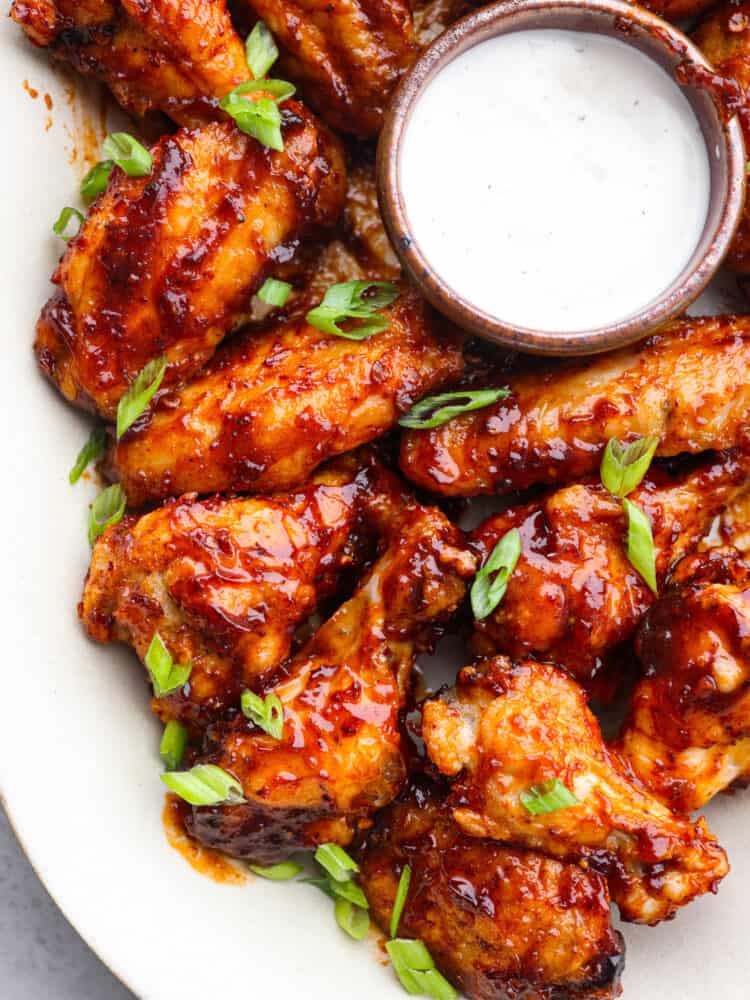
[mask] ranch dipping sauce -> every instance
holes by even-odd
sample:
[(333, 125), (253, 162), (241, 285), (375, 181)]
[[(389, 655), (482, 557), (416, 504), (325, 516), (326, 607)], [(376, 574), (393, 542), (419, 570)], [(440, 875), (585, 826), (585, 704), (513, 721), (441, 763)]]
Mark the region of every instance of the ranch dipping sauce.
[(503, 322), (543, 331), (569, 332), (594, 328), (625, 319), (663, 293), (688, 262), (701, 237), (707, 215), (710, 187), (708, 153), (698, 120), (678, 85), (658, 64), (632, 46), (610, 37), (563, 29), (513, 31), (478, 43), (439, 71), (416, 102), (402, 138), (398, 165), (401, 191), (412, 237), (433, 270), (461, 297)]

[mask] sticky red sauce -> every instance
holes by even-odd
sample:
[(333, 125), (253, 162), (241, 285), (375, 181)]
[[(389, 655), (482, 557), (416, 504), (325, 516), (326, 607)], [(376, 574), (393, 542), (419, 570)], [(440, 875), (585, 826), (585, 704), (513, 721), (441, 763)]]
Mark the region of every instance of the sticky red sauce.
[(39, 91), (31, 86), (28, 80), (24, 78), (23, 84), (23, 88), (29, 95), (33, 99), (37, 99), (39, 95)]
[(219, 852), (203, 846), (188, 836), (184, 824), (185, 807), (179, 798), (173, 795), (167, 795), (162, 816), (163, 825), (168, 843), (181, 855), (194, 870), (218, 883), (229, 885), (244, 885), (250, 880), (249, 876), (224, 855)]

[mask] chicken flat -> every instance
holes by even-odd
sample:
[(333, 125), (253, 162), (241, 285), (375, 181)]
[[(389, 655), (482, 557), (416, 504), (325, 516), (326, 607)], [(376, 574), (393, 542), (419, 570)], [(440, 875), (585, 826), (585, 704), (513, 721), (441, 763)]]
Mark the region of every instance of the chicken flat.
[[(668, 919), (695, 897), (714, 890), (729, 869), (726, 856), (701, 819), (694, 824), (674, 814), (635, 783), (617, 757), (605, 746), (597, 721), (587, 707), (585, 693), (568, 675), (553, 666), (528, 661), (515, 665), (502, 657), (460, 671), (458, 687), (423, 705), (423, 733), (429, 757), (443, 774), (455, 779), (449, 803), (454, 820), (465, 833), (523, 846), (568, 861), (584, 861), (607, 877), (612, 896), (625, 920), (649, 924)], [(572, 800), (567, 806), (538, 811), (524, 803), (524, 797), (549, 781), (561, 783)]]
[[(597, 470), (607, 440), (653, 435), (660, 437), (657, 457), (733, 447), (742, 441), (750, 418), (750, 317), (726, 316), (676, 321), (640, 345), (568, 365), (511, 378), (512, 394), (494, 405), (457, 418), (433, 430), (411, 431), (403, 436), (400, 467), (411, 481), (438, 494), (461, 496), (509, 492), (539, 483), (571, 482)], [(502, 373), (497, 384), (505, 385), (509, 379)]]
[(381, 814), (357, 854), (361, 869), (359, 879), (378, 925), (388, 933), (400, 876), (406, 864), (411, 867), (411, 882), (399, 925), (399, 935), (424, 941), (441, 971), (471, 1000), (563, 1000), (609, 1000), (618, 996), (625, 949), (620, 935), (611, 928), (609, 894), (605, 880), (595, 872), (539, 854), (468, 836), (457, 827), (444, 803), (444, 790), (426, 779), (416, 778), (398, 800)]
[(251, 296), (264, 279), (277, 256), (288, 255), (307, 229), (335, 222), (343, 203), (345, 180), (339, 145), (299, 103), (287, 102), (284, 152), (271, 151), (227, 122), (165, 136), (154, 148), (151, 175), (134, 179), (115, 167), (106, 192), (96, 201), (78, 235), (70, 243), (52, 279), (60, 289), (45, 306), (37, 326), (35, 349), (41, 367), (68, 399), (113, 418), (120, 397), (146, 364), (165, 353), (169, 363), (163, 385), (177, 384), (198, 370), (247, 312)]
[[(563, 487), (541, 499), (492, 516), (475, 530), (471, 536), (484, 562), (504, 533), (515, 527), (521, 532), (523, 551), (501, 602), (488, 617), (475, 623), (474, 647), (482, 656), (500, 652), (519, 658), (528, 655), (560, 664), (583, 681), (590, 679), (606, 664), (607, 656), (632, 635), (641, 617), (656, 598), (627, 558), (625, 516), (621, 505), (600, 483), (590, 482)], [(661, 588), (672, 566), (697, 545), (716, 514), (745, 488), (750, 471), (750, 457), (736, 452), (703, 456), (692, 468), (675, 475), (655, 467), (629, 498), (648, 514), (652, 527), (658, 584)]]
[(413, 292), (405, 288), (388, 312), (390, 327), (383, 332), (359, 342), (324, 334), (302, 320), (241, 338), (220, 351), (203, 373), (182, 389), (163, 398), (146, 420), (136, 425), (117, 443), (113, 463), (132, 506), (188, 491), (203, 493), (226, 490), (275, 491), (300, 485), (321, 461), (372, 440), (390, 429), (417, 399), (461, 373), (463, 362), (459, 344), (452, 334), (444, 333), (428, 306)]
[(358, 826), (391, 801), (402, 788), (406, 775), (399, 720), (416, 654), (430, 647), (465, 594), (465, 580), (473, 575), (476, 563), (456, 528), (437, 510), (410, 504), (388, 520), (385, 550), (349, 601), (345, 602), (263, 691), (277, 695), (284, 711), (284, 732), (278, 741), (240, 717), (209, 730), (204, 762), (218, 765), (241, 781), (246, 803), (194, 809), (187, 822), (189, 832), (204, 844), (265, 865), (279, 861), (296, 851), (324, 842), (349, 844)]
[(249, 77), (243, 45), (232, 24), (224, 0), (83, 0), (15, 0), (10, 14), (34, 44), (48, 50), (57, 59), (71, 64), (77, 71), (105, 82), (126, 111), (139, 118), (154, 110), (163, 112), (181, 124), (195, 124), (217, 116), (219, 99)]

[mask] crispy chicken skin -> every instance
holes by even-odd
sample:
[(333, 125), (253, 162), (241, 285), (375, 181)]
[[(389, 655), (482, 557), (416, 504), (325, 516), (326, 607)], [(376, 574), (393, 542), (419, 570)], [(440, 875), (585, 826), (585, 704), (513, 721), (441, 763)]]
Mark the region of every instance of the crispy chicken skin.
[[(723, 316), (678, 320), (639, 345), (570, 365), (559, 364), (545, 373), (537, 371), (511, 379), (512, 395), (490, 407), (459, 417), (433, 430), (407, 432), (402, 439), (401, 469), (413, 483), (440, 494), (462, 496), (508, 492), (540, 483), (571, 482), (597, 470), (605, 444), (612, 437), (624, 440), (642, 435), (659, 435), (658, 457), (732, 447), (741, 441), (750, 418), (750, 317)], [(497, 384), (506, 385), (508, 377), (501, 374)]]
[(139, 118), (153, 111), (162, 111), (181, 124), (194, 124), (216, 116), (219, 99), (250, 76), (245, 59), (244, 46), (233, 27), (224, 0), (83, 0), (15, 0), (10, 14), (34, 44), (47, 49), (57, 59), (70, 63), (77, 71), (104, 81), (125, 110)]
[[(728, 1), (718, 5), (710, 12), (693, 33), (693, 39), (720, 75), (733, 79), (738, 85), (738, 104), (745, 105), (744, 112), (739, 118), (747, 148), (750, 148), (750, 116), (746, 110), (747, 92), (750, 87), (750, 0), (744, 2)], [(750, 205), (746, 203), (737, 232), (724, 263), (731, 269), (744, 274), (750, 273)], [(705, 7), (714, 6), (710, 1)]]
[(464, 596), (467, 578), (472, 577), (476, 563), (457, 530), (439, 511), (410, 504), (388, 519), (385, 550), (354, 593), (264, 689), (277, 695), (284, 707), (284, 733), (278, 741), (259, 730), (241, 716), (209, 730), (203, 761), (218, 764), (241, 781), (247, 801), (242, 805), (195, 808), (188, 817), (188, 832), (207, 845), (262, 864), (274, 863), (301, 849), (308, 849), (321, 842), (349, 843), (356, 831), (400, 792), (406, 777), (399, 720), (416, 654), (430, 647)]
[[(520, 529), (524, 551), (508, 583), (505, 597), (488, 618), (475, 622), (474, 649), (483, 656), (502, 651), (513, 657), (533, 656), (562, 665), (582, 681), (590, 679), (606, 664), (606, 656), (631, 636), (643, 614), (656, 598), (627, 558), (625, 543), (626, 527), (622, 505), (597, 481), (566, 486), (540, 499), (492, 516), (475, 530), (471, 538), (484, 563), (498, 541), (512, 526)], [(647, 512), (653, 531), (658, 584), (661, 589), (672, 565), (697, 546), (716, 513), (745, 487), (750, 470), (750, 457), (733, 452), (706, 455), (689, 470), (673, 475), (655, 466), (629, 498)]]
[(463, 835), (444, 806), (444, 791), (426, 779), (417, 778), (402, 796), (378, 817), (357, 855), (361, 870), (359, 878), (376, 921), (387, 934), (401, 871), (408, 864), (413, 872), (399, 927), (399, 936), (423, 939), (440, 970), (471, 1000), (609, 1000), (620, 995), (619, 981), (625, 955), (621, 936), (611, 928), (609, 894), (605, 880), (595, 872), (530, 852)]
[[(509, 842), (569, 861), (584, 861), (607, 877), (612, 895), (624, 920), (650, 924), (672, 917), (679, 908), (703, 893), (714, 890), (729, 869), (726, 856), (701, 819), (694, 824), (674, 814), (634, 782), (616, 755), (605, 746), (597, 721), (588, 708), (583, 690), (561, 669), (529, 660), (516, 665), (501, 657), (461, 670), (457, 687), (423, 705), (423, 734), (429, 756), (443, 774), (456, 778), (449, 801), (455, 821), (469, 835)], [(535, 816), (522, 804), (521, 794), (537, 784), (557, 778), (578, 800), (578, 804)]]
[(379, 130), (392, 93), (401, 76), (416, 57), (410, 9), (406, 0), (332, 0), (325, 4), (309, 0), (239, 0), (237, 6), (266, 23), (273, 33), (282, 51), (278, 71), (298, 84), (304, 97), (333, 127), (363, 138), (375, 135)]
[(735, 550), (727, 547), (696, 554), (680, 562), (663, 597), (652, 607), (639, 628), (636, 648), (646, 674), (633, 691), (630, 712), (617, 748), (642, 783), (655, 795), (676, 811), (690, 812), (705, 805), (714, 795), (738, 781), (745, 782), (750, 774), (750, 563)]
[(436, 316), (414, 292), (405, 288), (389, 311), (390, 327), (384, 332), (358, 342), (324, 334), (302, 321), (272, 327), (267, 332), (243, 337), (219, 351), (206, 370), (184, 388), (164, 397), (151, 413), (122, 437), (114, 453), (114, 464), (132, 506), (188, 491), (273, 491), (297, 487), (323, 461), (382, 435), (418, 399), (461, 373), (463, 362), (458, 340), (443, 332)]
[(217, 123), (162, 138), (153, 149), (154, 165), (150, 176), (134, 179), (115, 167), (106, 192), (94, 203), (79, 234), (71, 241), (52, 279), (60, 288), (43, 309), (37, 328), (35, 348), (41, 368), (69, 399), (112, 418), (121, 396), (146, 363), (165, 353), (170, 363), (163, 385), (177, 384), (201, 368), (219, 343), (246, 314), (252, 294), (263, 281), (277, 255), (288, 254), (304, 232), (315, 226), (335, 223), (343, 202), (345, 182), (343, 161), (337, 141), (299, 104), (286, 104), (285, 151), (280, 153), (267, 149), (229, 123)]
[(193, 662), (189, 683), (173, 694), (153, 699), (152, 708), (165, 721), (174, 718), (198, 727), (238, 703), (243, 688), (256, 686), (260, 675), (275, 668), (289, 655), (294, 631), (337, 586), (344, 572), (367, 557), (381, 516), (378, 505), (394, 505), (402, 499), (399, 485), (369, 454), (360, 460), (350, 455), (319, 472), (313, 483), (287, 495), (241, 499), (210, 498), (200, 502), (189, 494), (140, 517), (129, 516), (103, 534), (95, 544), (79, 613), (89, 637), (101, 642), (129, 642), (143, 661), (154, 634), (158, 632), (176, 662)]

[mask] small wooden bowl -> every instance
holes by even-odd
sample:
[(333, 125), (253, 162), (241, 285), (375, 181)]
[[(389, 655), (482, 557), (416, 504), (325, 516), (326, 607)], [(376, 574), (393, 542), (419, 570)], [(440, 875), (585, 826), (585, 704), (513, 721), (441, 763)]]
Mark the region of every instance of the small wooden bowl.
[[(525, 352), (556, 355), (581, 355), (605, 351), (636, 341), (685, 310), (700, 295), (721, 264), (738, 225), (745, 194), (746, 158), (740, 126), (722, 93), (721, 82), (697, 47), (675, 27), (645, 9), (617, 0), (502, 0), (468, 15), (451, 26), (422, 55), (401, 82), (385, 120), (378, 147), (377, 168), (378, 195), (386, 229), (403, 266), (429, 301), (460, 327), (505, 346)], [(677, 78), (699, 121), (709, 154), (710, 192), (707, 218), (698, 246), (682, 271), (657, 299), (626, 319), (596, 328), (560, 333), (536, 330), (509, 323), (476, 307), (450, 287), (433, 268), (410, 233), (407, 208), (401, 194), (399, 175), (399, 148), (414, 104), (433, 76), (456, 56), (487, 38), (508, 32), (541, 27), (571, 29), (608, 35), (634, 46), (673, 74), (679, 69)]]

